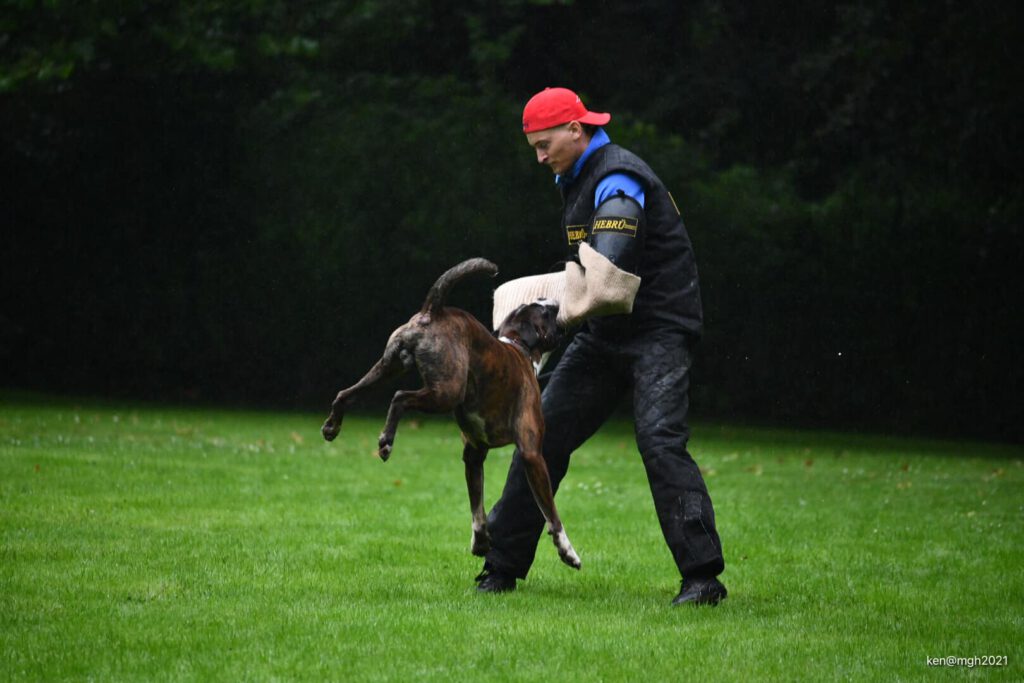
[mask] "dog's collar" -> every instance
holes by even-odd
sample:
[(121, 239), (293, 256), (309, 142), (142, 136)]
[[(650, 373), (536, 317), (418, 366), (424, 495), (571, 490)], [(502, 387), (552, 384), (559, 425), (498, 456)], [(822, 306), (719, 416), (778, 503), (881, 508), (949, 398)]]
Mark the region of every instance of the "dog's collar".
[(519, 340), (514, 340), (505, 336), (499, 336), (498, 339), (502, 342), (513, 346), (517, 348), (530, 360), (535, 372), (535, 376), (539, 374), (548, 354), (544, 354), (540, 361), (534, 361), (531, 353), (524, 343)]
[(502, 335), (498, 337), (499, 341), (504, 343), (509, 344), (514, 346), (520, 350), (529, 357), (531, 355), (529, 350), (524, 343), (520, 340), (515, 340), (508, 337)]

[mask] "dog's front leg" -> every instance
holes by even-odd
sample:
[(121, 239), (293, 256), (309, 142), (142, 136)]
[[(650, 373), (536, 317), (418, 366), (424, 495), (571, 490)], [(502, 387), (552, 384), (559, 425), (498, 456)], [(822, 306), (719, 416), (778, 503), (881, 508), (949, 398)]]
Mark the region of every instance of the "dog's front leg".
[(484, 473), (483, 464), (488, 451), (487, 447), (477, 447), (467, 441), (464, 447), (463, 457), (472, 518), (472, 529), (471, 552), (477, 556), (485, 556), (490, 549), (490, 539), (486, 524), (486, 516), (484, 508)]
[(539, 447), (543, 437), (534, 430), (526, 430), (517, 444), (525, 466), (528, 482), (537, 504), (548, 524), (548, 534), (551, 535), (561, 560), (568, 565), (579, 570), (582, 562), (574, 549), (565, 532), (555, 506), (549, 473)]

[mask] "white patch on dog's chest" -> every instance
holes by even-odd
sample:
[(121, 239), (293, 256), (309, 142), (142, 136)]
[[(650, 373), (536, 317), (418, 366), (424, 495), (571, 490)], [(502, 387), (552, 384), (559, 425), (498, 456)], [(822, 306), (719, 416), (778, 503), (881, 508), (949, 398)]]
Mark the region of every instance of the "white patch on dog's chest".
[(542, 354), (541, 358), (537, 361), (534, 361), (532, 364), (534, 368), (535, 376), (539, 376), (541, 371), (551, 355), (552, 352), (547, 352)]

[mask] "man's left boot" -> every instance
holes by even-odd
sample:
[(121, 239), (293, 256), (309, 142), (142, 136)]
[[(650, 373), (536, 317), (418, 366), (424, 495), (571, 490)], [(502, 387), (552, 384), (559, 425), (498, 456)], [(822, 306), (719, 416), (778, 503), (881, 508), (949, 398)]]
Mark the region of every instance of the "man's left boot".
[(725, 587), (716, 577), (704, 578), (695, 577), (690, 579), (682, 579), (680, 592), (672, 602), (672, 606), (687, 604), (692, 605), (716, 605), (722, 600), (726, 598), (728, 593)]

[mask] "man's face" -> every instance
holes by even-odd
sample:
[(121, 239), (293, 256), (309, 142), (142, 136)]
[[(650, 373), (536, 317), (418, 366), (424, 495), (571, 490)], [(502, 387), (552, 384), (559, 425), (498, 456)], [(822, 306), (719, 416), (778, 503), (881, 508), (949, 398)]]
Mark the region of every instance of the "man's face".
[(586, 149), (586, 142), (582, 128), (576, 121), (559, 126), (526, 134), (527, 142), (535, 151), (538, 163), (548, 166), (555, 175), (562, 175), (570, 171), (575, 163)]

